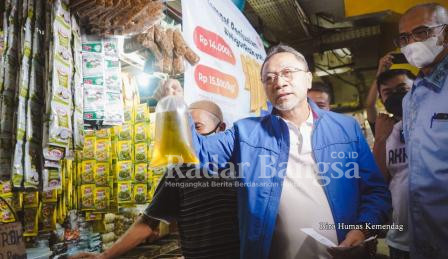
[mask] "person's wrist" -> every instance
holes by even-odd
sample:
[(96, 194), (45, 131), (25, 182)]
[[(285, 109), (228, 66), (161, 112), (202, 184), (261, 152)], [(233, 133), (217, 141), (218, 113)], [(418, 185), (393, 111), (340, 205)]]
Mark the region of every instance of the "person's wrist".
[(99, 254), (98, 259), (110, 259), (114, 257), (110, 255), (109, 254), (109, 253), (107, 250)]
[(377, 133), (375, 137), (375, 141), (374, 146), (375, 144), (375, 143), (380, 144), (382, 144), (386, 142), (388, 137), (388, 136), (383, 135), (385, 134), (379, 134)]

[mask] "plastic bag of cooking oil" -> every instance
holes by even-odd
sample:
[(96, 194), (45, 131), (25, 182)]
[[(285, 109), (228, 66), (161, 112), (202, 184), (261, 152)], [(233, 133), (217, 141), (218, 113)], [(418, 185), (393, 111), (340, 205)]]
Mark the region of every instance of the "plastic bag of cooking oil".
[(189, 126), (188, 117), (188, 110), (187, 106), (182, 98), (177, 96), (168, 96), (159, 101), (156, 109), (155, 136), (154, 140), (155, 142), (150, 166), (154, 168), (159, 167), (165, 167), (180, 164), (199, 164), (199, 161), (194, 150), (192, 143), (192, 134)]

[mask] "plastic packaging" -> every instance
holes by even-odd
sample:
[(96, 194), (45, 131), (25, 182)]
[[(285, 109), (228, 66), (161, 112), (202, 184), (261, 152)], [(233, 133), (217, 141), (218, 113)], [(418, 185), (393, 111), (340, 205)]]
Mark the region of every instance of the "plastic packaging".
[(187, 106), (181, 97), (175, 96), (169, 96), (160, 100), (156, 108), (156, 120), (155, 143), (150, 167), (164, 167), (177, 164), (198, 164), (199, 162), (194, 150), (192, 143), (192, 137), (188, 119), (188, 110)]

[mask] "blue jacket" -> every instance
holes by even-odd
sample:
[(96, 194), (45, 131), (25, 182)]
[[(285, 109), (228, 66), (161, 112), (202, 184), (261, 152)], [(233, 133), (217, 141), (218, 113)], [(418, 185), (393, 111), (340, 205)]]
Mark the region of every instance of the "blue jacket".
[[(268, 258), (277, 215), (283, 180), (284, 179), (274, 172), (285, 171), (289, 155), (289, 131), (286, 123), (278, 115), (270, 114), (263, 117), (246, 118), (236, 122), (232, 128), (221, 133), (206, 137), (199, 135), (193, 129), (193, 143), (202, 166), (212, 169), (210, 163), (217, 163), (220, 169), (226, 169), (233, 165), (236, 172), (240, 177), (241, 184), (246, 184), (244, 188), (239, 188), (238, 197), (238, 206), (241, 247), (241, 258)], [(384, 224), (388, 219), (391, 208), (390, 194), (382, 175), (377, 167), (369, 147), (356, 120), (350, 117), (319, 109), (313, 102), (309, 101), (314, 117), (314, 128), (312, 136), (312, 144), (315, 160), (321, 170), (319, 174), (322, 183), (332, 212), (335, 224), (341, 223), (350, 224)], [(336, 229), (339, 242), (343, 241), (348, 230)], [(351, 177), (355, 172), (359, 172), (359, 177)], [(296, 211), (298, 214), (307, 212)]]

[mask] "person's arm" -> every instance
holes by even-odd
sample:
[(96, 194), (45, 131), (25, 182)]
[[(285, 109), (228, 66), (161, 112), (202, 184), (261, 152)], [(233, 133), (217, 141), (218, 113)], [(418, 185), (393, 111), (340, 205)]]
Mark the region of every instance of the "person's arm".
[[(378, 98), (378, 91), (377, 82), (376, 78), (382, 73), (388, 69), (390, 68), (390, 67), (393, 63), (392, 61), (393, 57), (390, 52), (380, 59), (375, 79), (372, 83), (370, 87), (368, 95), (365, 103), (365, 107), (367, 114), (367, 119), (370, 124), (374, 124), (376, 120), (377, 115), (376, 102)], [(374, 131), (374, 129), (371, 130)]]
[(157, 235), (156, 226), (157, 228), (158, 221), (152, 219), (146, 216), (139, 216), (135, 222), (131, 226), (113, 245), (113, 246), (106, 250), (101, 254), (97, 254), (85, 252), (80, 253), (73, 256), (69, 257), (69, 259), (104, 259), (117, 258), (121, 255), (131, 250), (148, 238)]
[(375, 129), (376, 134), (375, 135), (375, 140), (373, 148), (373, 154), (379, 168), (387, 182), (391, 181), (390, 180), (390, 175), (387, 169), (386, 160), (386, 141), (392, 131), (395, 121), (394, 119), (385, 114), (379, 114), (377, 118)]
[(145, 216), (139, 216), (130, 228), (116, 241), (113, 246), (106, 250), (101, 254), (102, 258), (106, 259), (113, 258), (117, 258), (121, 255), (131, 250), (136, 247), (148, 238), (154, 235), (157, 235), (157, 232), (155, 231), (158, 221), (149, 218)]
[(367, 119), (370, 124), (376, 123), (375, 122), (377, 114), (376, 103), (378, 96), (377, 84), (377, 80), (375, 79), (372, 83), (370, 87), (368, 95), (365, 103), (365, 107), (367, 114)]
[(386, 162), (386, 139), (377, 139), (375, 138), (374, 146), (373, 147), (373, 151), (372, 151), (375, 158), (375, 160), (378, 166), (386, 181), (389, 182), (390, 180), (390, 175), (387, 169)]
[[(223, 165), (230, 161), (233, 150), (233, 148), (235, 137), (235, 133), (234, 128), (209, 136), (203, 136), (197, 133), (193, 119), (189, 116), (188, 122), (191, 130), (192, 135), (193, 145), (200, 161), (201, 167), (208, 164), (207, 168), (212, 169), (216, 164), (220, 170), (222, 165)], [(177, 96), (184, 97), (183, 88), (178, 80), (170, 79), (165, 82), (162, 86), (162, 97), (171, 96)]]
[(363, 224), (367, 223), (376, 224), (383, 224), (389, 220), (391, 209), (391, 195), (384, 178), (378, 167), (367, 143), (358, 124), (355, 125), (358, 138), (358, 149), (357, 147), (358, 157), (357, 161), (359, 170), (360, 196), (360, 203), (358, 211), (358, 215), (357, 224)]

